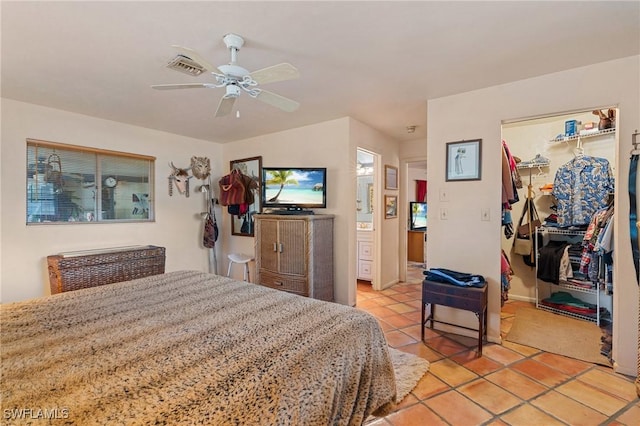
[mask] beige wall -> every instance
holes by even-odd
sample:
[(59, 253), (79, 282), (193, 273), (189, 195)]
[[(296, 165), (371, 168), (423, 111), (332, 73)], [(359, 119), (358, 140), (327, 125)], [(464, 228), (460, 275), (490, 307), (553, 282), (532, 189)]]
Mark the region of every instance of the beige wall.
[[(356, 148), (361, 147), (382, 154), (384, 164), (397, 164), (397, 144), (382, 134), (351, 118), (341, 118), (335, 120), (225, 144), (223, 148), (225, 165), (228, 170), (229, 160), (262, 155), (263, 166), (327, 167), (327, 209), (316, 209), (317, 214), (335, 214), (334, 224), (335, 300), (343, 304), (354, 305), (356, 294), (355, 288), (356, 278), (355, 262), (356, 250), (356, 213), (355, 204), (356, 182)], [(381, 283), (386, 287), (398, 281), (398, 220), (390, 220), (382, 223), (382, 234), (387, 243), (381, 248)], [(229, 217), (225, 214), (224, 252), (233, 252), (254, 253), (254, 239), (249, 237), (230, 236)], [(234, 276), (241, 277), (239, 268)]]
[[(206, 205), (202, 195), (193, 191), (200, 181), (191, 179), (191, 196), (187, 198), (180, 195), (168, 196), (167, 176), (171, 173), (167, 162), (172, 161), (179, 166), (188, 165), (192, 155), (210, 157), (214, 173), (219, 173), (221, 166), (221, 145), (142, 128), (19, 102), (2, 98), (1, 165), (2, 186), (0, 195), (2, 203), (0, 246), (2, 250), (0, 277), (0, 301), (5, 302), (23, 300), (50, 294), (45, 256), (63, 251), (147, 244), (165, 246), (167, 255), (166, 270), (170, 271), (183, 269), (208, 270), (208, 251), (200, 245), (202, 224), (199, 214)], [(156, 222), (107, 224), (86, 223), (26, 226), (26, 195), (25, 190), (26, 138), (30, 138), (156, 156), (155, 209)]]
[[(640, 115), (639, 56), (634, 56), (475, 91), (429, 101), (428, 110), (428, 154), (429, 158), (428, 177), (429, 184), (428, 201), (433, 214), (441, 208), (448, 208), (448, 220), (440, 220), (437, 214), (430, 215), (427, 254), (431, 266), (447, 267), (457, 270), (482, 274), (489, 281), (489, 338), (495, 341), (500, 341), (500, 271), (499, 258), (501, 239), (500, 208), (500, 183), (501, 127), (502, 121), (587, 109), (616, 104), (620, 110), (619, 124), (620, 139), (616, 154), (616, 197), (614, 278), (616, 283), (613, 309), (614, 331), (613, 354), (617, 371), (634, 376), (637, 370), (638, 314), (638, 287), (633, 279), (634, 271), (629, 241), (629, 223), (627, 213), (629, 209), (627, 175), (629, 168), (629, 152), (631, 148), (631, 133), (640, 127)], [(482, 165), (482, 180), (470, 182), (445, 182), (445, 142), (483, 138)], [(490, 222), (480, 221), (480, 208), (489, 208), (491, 213)], [(475, 317), (462, 317), (462, 313), (449, 312), (450, 318), (460, 314), (460, 320), (473, 324)], [(440, 189), (445, 189), (449, 196), (449, 202), (440, 202), (438, 195)]]
[[(382, 154), (384, 163), (397, 165), (397, 143), (356, 120), (344, 118), (222, 145), (136, 127), (24, 103), (2, 99), (2, 182), (8, 182), (7, 176), (24, 176), (26, 161), (25, 138), (32, 138), (156, 156), (156, 222), (129, 224), (86, 224), (35, 226), (25, 226), (26, 201), (23, 184), (2, 186), (1, 205), (13, 207), (2, 211), (0, 245), (2, 249), (0, 295), (2, 302), (22, 300), (49, 294), (45, 256), (63, 251), (142, 244), (160, 245), (167, 248), (167, 271), (182, 269), (208, 270), (208, 251), (201, 246), (202, 223), (199, 214), (205, 207), (204, 196), (194, 191), (199, 181), (192, 180), (190, 197), (168, 195), (166, 177), (169, 173), (168, 161), (187, 165), (192, 155), (209, 157), (212, 162), (212, 178), (216, 192), (218, 179), (228, 172), (230, 160), (262, 155), (264, 166), (327, 167), (327, 208), (316, 213), (335, 214), (334, 245), (336, 302), (355, 305), (356, 271), (350, 259), (355, 259), (356, 236), (355, 232), (356, 146), (363, 146)], [(219, 274), (227, 274), (227, 252), (254, 253), (254, 238), (231, 236), (229, 215), (218, 207), (217, 216), (221, 233), (216, 249)], [(398, 282), (398, 219), (382, 223), (381, 232), (387, 242), (380, 248), (382, 261), (380, 267), (383, 287)]]
[[(348, 286), (346, 264), (342, 259), (348, 256), (348, 229), (347, 214), (344, 210), (347, 195), (349, 190), (348, 136), (349, 122), (346, 118), (238, 141), (224, 146), (225, 166), (228, 170), (230, 160), (261, 155), (263, 167), (327, 167), (327, 209), (315, 209), (316, 214), (334, 214), (334, 235), (335, 283), (334, 290), (336, 299), (345, 304), (348, 299), (346, 292)], [(229, 217), (225, 212), (224, 221), (226, 230), (224, 236), (224, 250), (229, 253), (237, 252), (254, 254), (254, 238), (248, 237), (230, 236)], [(238, 268), (234, 276), (240, 277)]]

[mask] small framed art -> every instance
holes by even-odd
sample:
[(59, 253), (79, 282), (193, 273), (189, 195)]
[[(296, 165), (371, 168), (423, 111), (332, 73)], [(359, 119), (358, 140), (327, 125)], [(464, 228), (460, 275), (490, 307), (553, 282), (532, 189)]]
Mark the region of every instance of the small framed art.
[(387, 195), (385, 197), (385, 219), (396, 218), (397, 216), (397, 196), (393, 196)]
[(473, 140), (466, 140), (455, 142), (450, 142), (446, 144), (446, 181), (468, 181), (481, 179), (481, 149), (482, 139), (477, 139)]
[(398, 190), (398, 168), (390, 165), (385, 165), (385, 189), (394, 190)]

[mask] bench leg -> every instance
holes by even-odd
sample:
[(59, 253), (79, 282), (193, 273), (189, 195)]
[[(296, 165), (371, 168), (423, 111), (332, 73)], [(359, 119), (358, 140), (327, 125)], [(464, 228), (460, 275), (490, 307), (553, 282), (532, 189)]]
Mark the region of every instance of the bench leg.
[[(434, 321), (435, 305), (432, 303), (422, 303), (421, 322), (421, 341), (424, 342), (424, 330), (428, 321), (430, 324), (430, 328), (433, 329), (434, 327)], [(425, 313), (427, 306), (431, 307), (430, 308), (430, 313), (428, 317)]]
[(421, 341), (424, 342), (424, 337), (425, 319), (425, 315), (426, 305), (427, 304), (423, 303), (420, 305), (422, 306), (421, 313)]
[(483, 341), (485, 326), (485, 316), (484, 312), (481, 312), (478, 318), (479, 318), (479, 333), (478, 346), (478, 350), (477, 357), (481, 357), (482, 355), (482, 349)]
[(482, 311), (475, 313), (479, 320), (478, 341), (478, 348), (477, 357), (482, 357), (482, 352), (483, 340), (487, 334), (487, 308), (485, 307)]

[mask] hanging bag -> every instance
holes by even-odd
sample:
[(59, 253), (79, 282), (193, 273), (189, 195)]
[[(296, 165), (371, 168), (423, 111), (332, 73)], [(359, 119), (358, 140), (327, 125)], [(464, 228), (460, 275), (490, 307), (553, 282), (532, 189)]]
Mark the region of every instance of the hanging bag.
[(242, 173), (236, 169), (233, 169), (229, 174), (224, 176), (219, 180), (220, 194), (220, 205), (227, 206), (245, 203), (246, 189), (242, 177)]
[(525, 256), (529, 256), (532, 251), (532, 241), (529, 237), (523, 238), (519, 236), (514, 239), (513, 250), (514, 248), (514, 253)]
[(53, 184), (56, 188), (63, 187), (63, 179), (61, 162), (60, 157), (54, 153), (49, 155), (45, 169), (45, 174), (44, 178), (45, 182)]
[(518, 229), (518, 235), (522, 237), (529, 237), (531, 233), (535, 232), (536, 228), (541, 226), (541, 222), (539, 218), (538, 214), (532, 199), (527, 198), (521, 219), (519, 220), (522, 222), (524, 218), (528, 207), (529, 211), (528, 222), (524, 224), (519, 224)]
[[(518, 223), (516, 237), (515, 235), (513, 246), (514, 253), (525, 256), (531, 257), (533, 250), (533, 242), (531, 238), (531, 232), (535, 232), (535, 227), (541, 225), (535, 207), (531, 198), (527, 198), (524, 205), (523, 211)], [(528, 214), (529, 223), (524, 224), (522, 223)]]
[(209, 211), (206, 218), (204, 226), (203, 241), (204, 247), (209, 248), (215, 248), (215, 242), (217, 241), (219, 233), (214, 210), (212, 206), (212, 202), (210, 200), (209, 205)]

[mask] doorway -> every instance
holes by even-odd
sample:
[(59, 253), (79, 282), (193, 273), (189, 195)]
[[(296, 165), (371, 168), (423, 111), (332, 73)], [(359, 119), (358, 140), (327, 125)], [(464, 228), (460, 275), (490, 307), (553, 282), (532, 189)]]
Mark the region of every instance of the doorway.
[(404, 219), (400, 241), (401, 247), (400, 280), (404, 282), (413, 282), (417, 280), (422, 281), (422, 272), (427, 266), (427, 227), (428, 207), (426, 203), (426, 194), (428, 189), (427, 180), (427, 161), (425, 157), (413, 157), (401, 161), (401, 207), (398, 212)]
[(377, 168), (379, 161), (376, 154), (365, 149), (358, 148), (356, 162), (356, 198), (355, 202), (356, 212), (356, 277), (358, 285), (368, 285), (376, 291), (379, 280), (377, 250), (377, 231), (376, 220), (380, 218), (376, 214), (377, 184), (379, 180), (377, 176)]
[[(502, 296), (512, 302), (525, 302), (540, 310), (585, 321), (595, 328), (599, 325), (604, 335), (611, 331), (611, 322), (614, 302), (611, 275), (615, 254), (611, 258), (611, 264), (607, 265), (603, 257), (594, 256), (590, 264), (598, 267), (594, 270), (580, 266), (585, 255), (583, 243), (586, 230), (599, 213), (613, 208), (614, 196), (612, 191), (587, 199), (582, 176), (587, 176), (596, 188), (605, 188), (603, 179), (610, 181), (612, 186), (615, 174), (617, 138), (616, 125), (606, 127), (600, 124), (601, 114), (617, 116), (617, 108), (600, 109), (570, 112), (562, 114), (503, 123), (502, 138), (515, 163), (516, 174), (521, 182), (515, 194), (517, 201), (510, 203), (511, 209), (507, 211), (511, 225), (502, 227), (502, 248), (508, 259), (513, 272), (507, 294)], [(526, 201), (533, 203), (542, 226), (533, 231), (532, 239), (535, 243), (531, 256), (516, 254), (513, 245)], [(552, 250), (557, 254), (564, 249), (569, 268), (558, 273), (557, 268), (548, 268)], [(569, 200), (577, 200), (582, 207), (578, 211), (572, 207), (577, 204), (565, 202), (564, 192), (571, 193)], [(579, 179), (557, 180), (557, 175), (564, 176), (568, 174)], [(504, 305), (503, 312), (512, 313), (513, 306)], [(602, 169), (603, 173), (583, 173), (592, 169)], [(584, 308), (576, 314), (576, 304), (583, 304)], [(554, 280), (547, 272), (554, 272), (558, 277)], [(525, 213), (522, 224), (530, 223)], [(593, 342), (597, 349), (601, 342)], [(605, 354), (605, 348), (601, 346), (600, 352)], [(519, 314), (515, 311), (516, 322)]]

